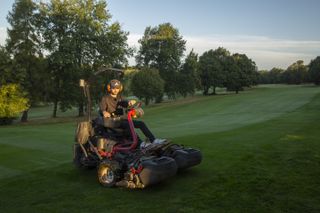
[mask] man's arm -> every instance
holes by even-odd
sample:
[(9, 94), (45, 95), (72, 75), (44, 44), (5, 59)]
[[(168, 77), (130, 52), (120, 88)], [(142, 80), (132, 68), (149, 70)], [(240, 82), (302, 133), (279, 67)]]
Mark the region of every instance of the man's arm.
[(129, 101), (128, 100), (124, 100), (122, 99), (118, 101), (117, 105), (123, 107), (123, 108), (127, 108), (129, 105)]
[(127, 108), (128, 106), (132, 106), (137, 102), (134, 100), (122, 100), (118, 102), (118, 105), (124, 108)]
[(104, 95), (100, 103), (100, 109), (104, 117), (109, 118), (107, 117), (111, 117), (111, 115), (107, 110), (108, 107), (107, 102), (107, 97), (105, 96)]

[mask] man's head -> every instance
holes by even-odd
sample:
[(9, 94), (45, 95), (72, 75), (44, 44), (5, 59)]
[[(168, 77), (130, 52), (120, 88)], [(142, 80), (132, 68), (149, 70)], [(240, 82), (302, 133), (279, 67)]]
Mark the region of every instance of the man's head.
[(111, 95), (116, 95), (120, 92), (122, 91), (123, 87), (120, 81), (118, 80), (114, 79), (112, 80), (111, 80), (107, 86), (107, 89), (108, 93), (113, 94)]

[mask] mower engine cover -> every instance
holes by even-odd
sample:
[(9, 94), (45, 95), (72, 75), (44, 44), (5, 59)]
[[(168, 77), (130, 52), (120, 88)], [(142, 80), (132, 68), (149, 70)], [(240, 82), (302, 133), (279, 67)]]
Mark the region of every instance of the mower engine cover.
[(113, 148), (117, 143), (116, 141), (110, 139), (104, 138), (101, 138), (97, 139), (97, 146), (98, 150), (104, 150), (106, 152), (111, 152)]

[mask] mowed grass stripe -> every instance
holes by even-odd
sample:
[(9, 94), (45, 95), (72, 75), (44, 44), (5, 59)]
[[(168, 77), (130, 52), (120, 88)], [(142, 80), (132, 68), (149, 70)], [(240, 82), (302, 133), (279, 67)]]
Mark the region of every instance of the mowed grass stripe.
[(61, 124), (54, 124), (33, 126), (22, 126), (6, 128), (0, 128), (1, 136), (0, 144), (6, 144), (14, 146), (21, 147), (36, 149), (44, 151), (62, 151), (70, 145), (70, 141), (74, 142), (74, 136), (76, 125), (75, 123), (65, 123)]
[[(0, 180), (4, 178), (11, 177), (14, 175), (25, 175), (25, 173), (31, 172), (35, 170), (47, 168), (61, 164), (62, 162), (71, 161), (66, 159), (66, 155), (58, 152), (54, 152), (50, 150), (45, 151), (37, 149), (24, 148), (2, 144), (0, 144), (0, 148), (1, 152), (0, 159), (1, 164), (0, 169)], [(67, 150), (70, 152), (71, 149)]]
[(0, 180), (4, 178), (11, 177), (14, 175), (20, 175), (24, 176), (29, 172), (40, 169), (53, 167), (66, 162), (70, 162), (70, 157), (72, 157), (72, 143), (74, 139), (74, 132), (75, 124), (66, 123), (66, 124), (45, 125), (39, 126), (28, 126), (6, 127), (0, 129), (1, 134), (0, 139)]
[(201, 99), (197, 98), (198, 101), (191, 104), (188, 101), (169, 105), (147, 108), (146, 113), (145, 120), (158, 137), (175, 137), (192, 134), (196, 134), (210, 132), (218, 132), (238, 128), (243, 126), (261, 122), (272, 119), (294, 110), (308, 103), (316, 94), (320, 92), (320, 88), (308, 86), (295, 86), (281, 87), (260, 87), (256, 89), (247, 91), (241, 94), (235, 94), (210, 97), (205, 97)]

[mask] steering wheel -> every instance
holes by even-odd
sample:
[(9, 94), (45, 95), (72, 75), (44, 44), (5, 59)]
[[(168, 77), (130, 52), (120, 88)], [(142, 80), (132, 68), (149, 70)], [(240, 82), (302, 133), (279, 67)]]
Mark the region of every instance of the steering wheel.
[(140, 101), (132, 105), (128, 108), (128, 112), (133, 111), (132, 114), (134, 118), (141, 117), (144, 115), (144, 112), (142, 108), (141, 109), (142, 102)]

